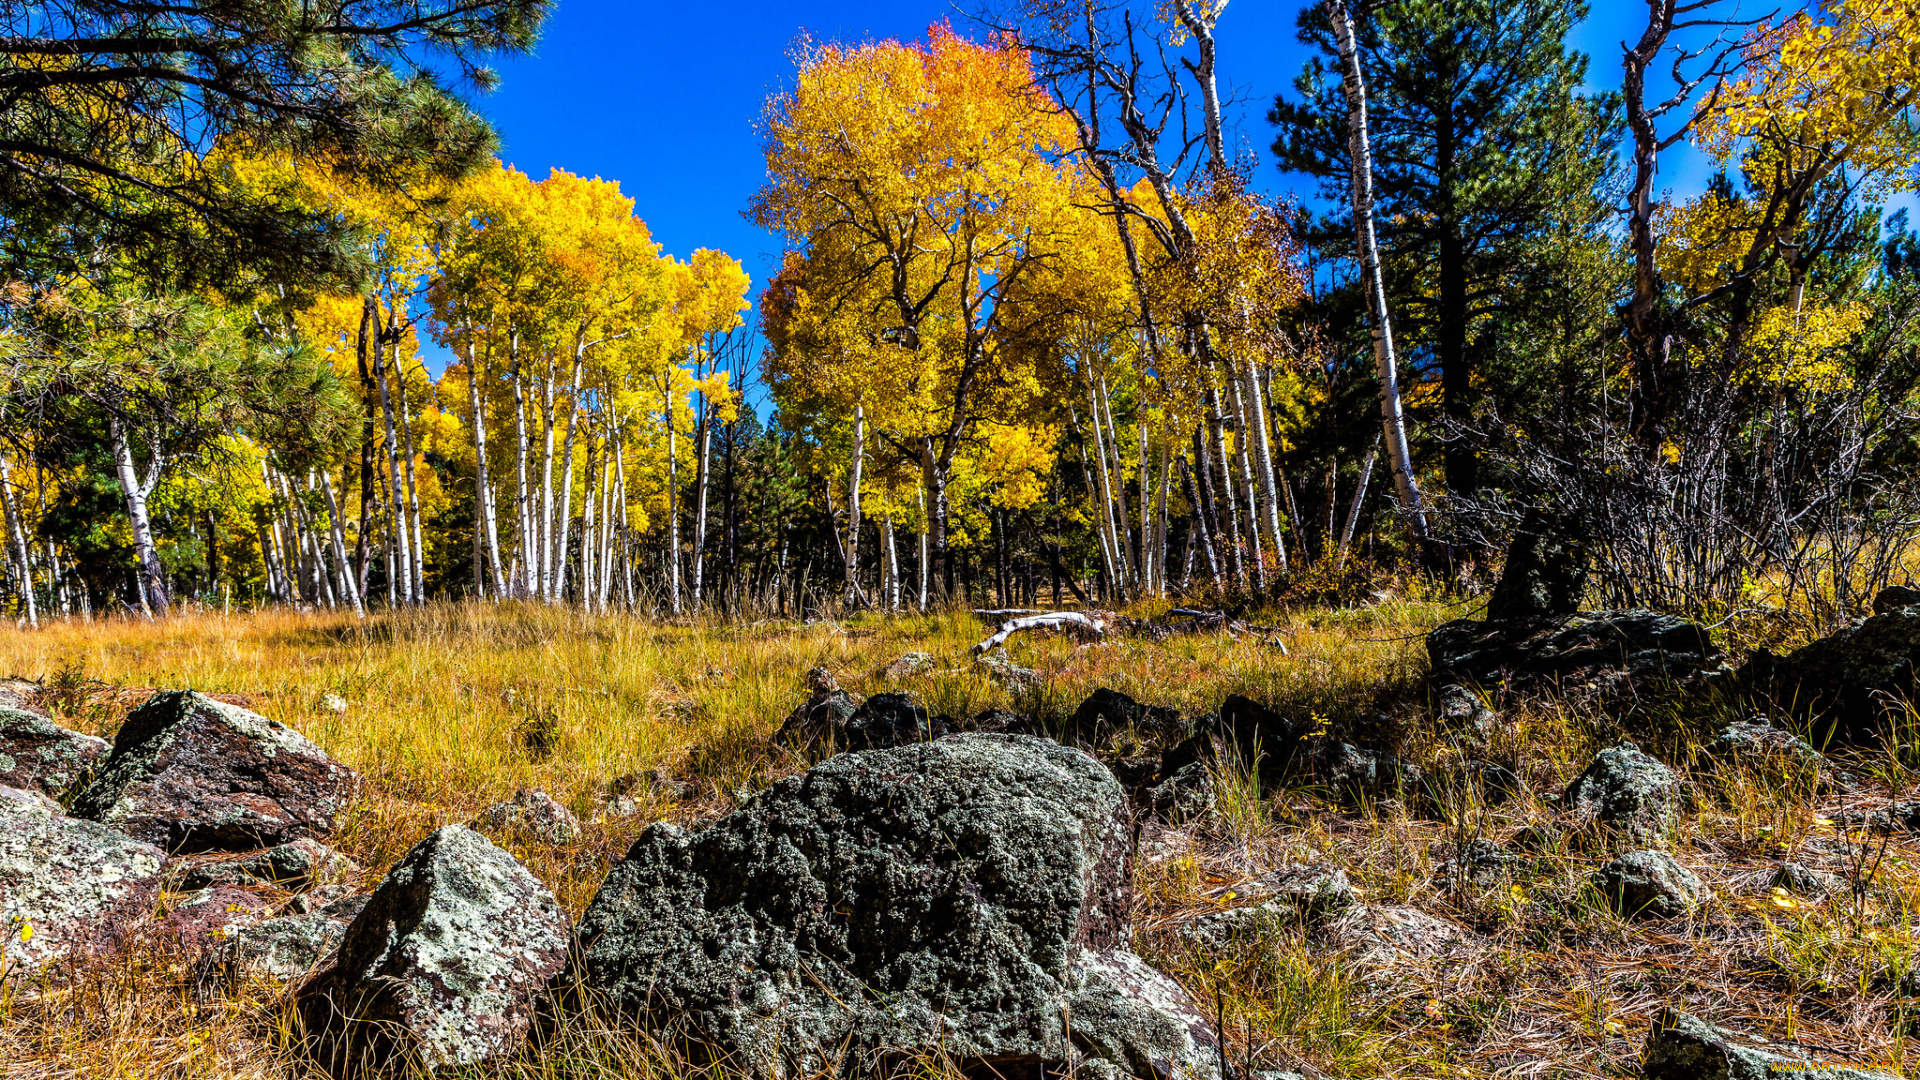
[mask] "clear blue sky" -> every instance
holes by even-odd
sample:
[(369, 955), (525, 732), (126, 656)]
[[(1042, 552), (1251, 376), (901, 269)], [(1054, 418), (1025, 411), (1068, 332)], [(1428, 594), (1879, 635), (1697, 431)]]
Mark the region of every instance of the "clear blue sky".
[[(921, 37), (929, 24), (945, 19), (964, 32), (973, 26), (962, 11), (941, 0), (711, 0), (697, 4), (598, 0), (561, 0), (535, 56), (501, 64), (502, 85), (478, 104), (500, 130), (505, 160), (539, 180), (554, 168), (618, 181), (665, 250), (684, 259), (696, 247), (720, 248), (740, 259), (759, 287), (777, 266), (778, 242), (743, 219), (741, 212), (763, 178), (763, 162), (754, 123), (767, 96), (788, 86), (794, 69), (787, 53), (801, 33), (832, 41)], [(1307, 56), (1293, 34), (1299, 0), (1232, 0), (1219, 24), (1220, 74), (1239, 102), (1233, 121), (1238, 146), (1266, 157), (1265, 105), (1297, 75)], [(1637, 35), (1645, 16), (1640, 6), (1600, 0), (1573, 43), (1593, 58), (1589, 76), (1597, 87), (1619, 84), (1618, 42)], [(1312, 185), (1302, 178), (1282, 176), (1268, 164), (1257, 173), (1257, 184), (1275, 194), (1312, 195)], [(1676, 159), (1669, 182), (1682, 189), (1697, 188), (1704, 175), (1697, 163)]]

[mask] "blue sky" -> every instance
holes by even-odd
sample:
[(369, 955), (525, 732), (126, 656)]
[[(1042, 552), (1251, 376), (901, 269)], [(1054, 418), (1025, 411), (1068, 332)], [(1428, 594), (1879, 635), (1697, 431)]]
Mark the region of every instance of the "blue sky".
[[(763, 163), (754, 124), (766, 97), (788, 85), (793, 68), (788, 52), (803, 32), (819, 40), (852, 41), (875, 38), (919, 38), (930, 23), (946, 19), (963, 31), (971, 26), (961, 10), (942, 0), (811, 0), (783, 3), (760, 0), (707, 0), (703, 3), (637, 3), (630, 0), (561, 0), (535, 56), (501, 64), (502, 86), (477, 104), (501, 131), (504, 159), (538, 180), (554, 168), (618, 181), (666, 251), (683, 258), (698, 247), (720, 248), (740, 259), (759, 286), (777, 266), (778, 242), (743, 219), (741, 211), (762, 180)], [(1231, 0), (1219, 24), (1220, 74), (1239, 102), (1233, 121), (1237, 143), (1264, 158), (1269, 136), (1263, 110), (1276, 92), (1288, 88), (1308, 56), (1293, 35), (1300, 0)], [(1618, 42), (1637, 35), (1645, 16), (1641, 6), (1599, 0), (1573, 42), (1593, 58), (1589, 77), (1598, 86), (1618, 85)], [(1303, 178), (1282, 176), (1268, 164), (1257, 173), (1257, 184), (1271, 192), (1309, 197), (1314, 187)], [(1705, 173), (1696, 161), (1672, 160), (1666, 180), (1682, 191), (1698, 187)]]

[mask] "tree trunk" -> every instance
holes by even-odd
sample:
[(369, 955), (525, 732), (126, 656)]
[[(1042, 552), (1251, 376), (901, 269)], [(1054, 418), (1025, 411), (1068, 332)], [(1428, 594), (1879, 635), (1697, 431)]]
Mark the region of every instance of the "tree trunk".
[(328, 469), (322, 468), (320, 472), (323, 493), (326, 499), (331, 523), (332, 540), (342, 587), (357, 617), (365, 618), (365, 610), (359, 583), (347, 558), (339, 506)]
[[(487, 452), (486, 403), (482, 388), (486, 373), (479, 364), (469, 328), (467, 355), (469, 395), (476, 460), (476, 528), (483, 535), (485, 556), (495, 599), (505, 597), (507, 590), (501, 561), (497, 523), (497, 511)], [(476, 586), (484, 593), (487, 581), (476, 576)]]
[(1330, 0), (1327, 5), (1343, 67), (1343, 83), (1349, 107), (1349, 149), (1352, 169), (1351, 202), (1364, 286), (1366, 290), (1380, 392), (1383, 434), (1394, 477), (1396, 492), (1416, 540), (1423, 543), (1428, 539), (1427, 510), (1413, 470), (1398, 379), (1396, 358), (1374, 227), (1370, 140), (1364, 80), (1345, 0)]
[(424, 575), (424, 537), (415, 471), (416, 450), (412, 429), (412, 419), (405, 373), (400, 360), (397, 328), (393, 349), (395, 382), (398, 392), (401, 428), (404, 439), (407, 515), (412, 532), (410, 550), (412, 559), (411, 576), (413, 590), (412, 601), (417, 604), (424, 603), (426, 598)]
[(663, 393), (668, 452), (667, 488), (668, 500), (667, 527), (667, 558), (671, 613), (677, 617), (681, 612), (681, 576), (677, 490), (677, 436), (671, 391)]
[[(386, 354), (376, 343), (374, 350), (374, 373), (379, 392), (384, 424), (385, 440), (384, 444), (388, 462), (389, 503), (394, 552), (395, 578), (393, 588), (402, 603), (412, 603), (411, 560), (409, 537), (402, 501), (404, 492), (392, 397), (389, 391)], [(380, 325), (377, 299), (369, 292), (364, 301), (376, 327)]]
[(1258, 487), (1254, 471), (1252, 445), (1254, 441), (1242, 394), (1241, 381), (1229, 371), (1227, 381), (1237, 426), (1236, 446), (1244, 504), (1248, 511), (1247, 558), (1252, 567), (1252, 576), (1256, 589), (1264, 591), (1267, 585), (1266, 566), (1262, 544), (1262, 513), (1257, 495)]
[(10, 461), (0, 456), (0, 514), (4, 514), (10, 540), (17, 558), (19, 584), (27, 625), (35, 630), (40, 626), (25, 527), (12, 487)]
[(696, 487), (694, 505), (692, 568), (692, 597), (696, 609), (702, 604), (705, 590), (704, 557), (707, 539), (708, 497), (711, 469), (711, 449), (713, 420), (709, 397), (703, 390), (698, 425), (698, 442), (696, 472)]
[(135, 544), (137, 563), (136, 581), (140, 587), (139, 595), (145, 609), (154, 617), (166, 619), (170, 613), (170, 603), (163, 568), (158, 557), (153, 537), (148, 509), (148, 497), (159, 478), (160, 464), (157, 454), (153, 455), (146, 478), (140, 477), (134, 463), (131, 446), (124, 426), (118, 417), (109, 414), (108, 421), (110, 440), (116, 475), (124, 497)]
[(849, 517), (846, 542), (843, 547), (846, 576), (844, 603), (850, 607), (854, 606), (859, 592), (857, 581), (861, 519), (862, 480), (864, 460), (865, 422), (863, 405), (856, 404), (854, 419), (853, 448), (849, 475), (848, 498), (848, 511)]
[(1268, 530), (1278, 569), (1283, 572), (1288, 569), (1288, 559), (1280, 516), (1281, 495), (1271, 449), (1270, 420), (1263, 398), (1261, 381), (1249, 362), (1246, 379), (1249, 395), (1249, 421), (1255, 429), (1251, 448), (1255, 453), (1258, 476), (1264, 492), (1263, 524)]
[(1232, 475), (1231, 459), (1226, 449), (1224, 409), (1218, 389), (1210, 385), (1206, 393), (1211, 440), (1210, 452), (1218, 469), (1217, 479), (1213, 469), (1214, 462), (1202, 461), (1208, 484), (1216, 484), (1217, 506), (1225, 512), (1226, 524), (1218, 533), (1227, 551), (1227, 561), (1238, 588), (1244, 591), (1248, 585), (1248, 575)]
[(1377, 449), (1370, 448), (1361, 468), (1350, 509), (1340, 536), (1336, 565), (1343, 563), (1348, 553), (1357, 527), (1370, 478), (1378, 453)]
[(563, 453), (563, 464), (558, 511), (558, 537), (554, 554), (553, 599), (557, 601), (565, 598), (567, 577), (566, 571), (571, 545), (572, 500), (577, 434), (579, 423), (579, 395), (581, 374), (584, 366), (584, 344), (577, 348), (569, 375), (568, 394), (566, 402), (567, 422)]

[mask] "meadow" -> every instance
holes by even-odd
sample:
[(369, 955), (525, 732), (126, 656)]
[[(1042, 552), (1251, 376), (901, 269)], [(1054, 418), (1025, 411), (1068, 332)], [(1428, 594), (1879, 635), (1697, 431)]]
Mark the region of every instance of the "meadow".
[[(1920, 845), (1835, 823), (1913, 786), (1894, 754), (1848, 763), (1868, 781), (1856, 793), (1833, 796), (1793, 769), (1705, 769), (1698, 751), (1738, 710), (1712, 704), (1623, 710), (1549, 699), (1495, 701), (1502, 721), (1484, 736), (1437, 727), (1425, 687), (1425, 631), (1464, 612), (1462, 606), (1381, 596), (1361, 607), (1272, 614), (1262, 630), (1079, 643), (1067, 637), (1017, 636), (1011, 658), (1042, 674), (1038, 686), (1012, 693), (966, 658), (985, 631), (970, 613), (798, 623), (659, 622), (538, 605), (437, 605), (368, 618), (285, 611), (78, 623), (0, 634), (0, 673), (34, 682), (38, 703), (67, 725), (107, 736), (152, 687), (228, 693), (305, 734), (370, 781), (334, 845), (362, 865), (365, 888), (433, 827), (462, 822), (523, 787), (547, 791), (586, 825), (574, 844), (515, 841), (511, 849), (576, 918), (634, 837), (656, 819), (696, 826), (809, 762), (771, 746), (769, 736), (805, 694), (804, 672), (823, 666), (854, 692), (908, 691), (934, 712), (963, 717), (994, 707), (1057, 721), (1102, 685), (1196, 717), (1232, 693), (1313, 712), (1329, 731), (1386, 745), (1433, 772), (1467, 757), (1505, 765), (1525, 782), (1521, 797), (1495, 807), (1475, 795), (1342, 806), (1309, 789), (1262, 790), (1256, 778), (1223, 765), (1212, 814), (1179, 829), (1143, 824), (1135, 865), (1135, 947), (1191, 989), (1225, 1034), (1234, 1067), (1296, 1070), (1310, 1076), (1633, 1076), (1648, 1027), (1665, 1005), (1911, 1073), (1914, 1009), (1899, 991), (1912, 962), (1920, 888)], [(54, 982), (0, 984), (0, 1077), (304, 1077), (281, 986), (217, 984), (161, 951), (136, 947)], [(1713, 889), (1714, 899), (1689, 919), (1634, 924), (1605, 911), (1585, 881), (1604, 853), (1572, 842), (1494, 859), (1485, 873), (1451, 873), (1449, 864), (1553, 816), (1559, 791), (1601, 749), (1628, 735), (1683, 774), (1692, 800), (1675, 850)], [(1328, 860), (1344, 868), (1365, 904), (1418, 909), (1461, 928), (1464, 943), (1439, 955), (1386, 957), (1339, 946), (1313, 927), (1278, 923), (1211, 945), (1179, 932), (1196, 917), (1257, 899), (1262, 875), (1277, 867)], [(663, 1077), (687, 1074), (684, 1058), (611, 1020), (579, 1016), (498, 1076)], [(1787, 856), (1847, 883), (1822, 901), (1769, 889), (1772, 868)], [(879, 672), (909, 650), (931, 654), (933, 669), (895, 680)]]

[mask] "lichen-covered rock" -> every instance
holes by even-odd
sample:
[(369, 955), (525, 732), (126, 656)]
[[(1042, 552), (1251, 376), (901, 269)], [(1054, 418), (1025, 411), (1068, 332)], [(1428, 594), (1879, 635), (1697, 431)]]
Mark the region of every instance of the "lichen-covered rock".
[(187, 896), (149, 929), (148, 935), (171, 947), (193, 954), (222, 943), (229, 934), (269, 918), (275, 906), (273, 902), (256, 892), (230, 885), (222, 884), (201, 889)]
[(19, 679), (0, 679), (0, 709), (9, 709), (37, 713), (41, 711), (33, 705), (37, 699), (39, 686), (34, 683)]
[(931, 672), (936, 667), (936, 661), (931, 654), (917, 651), (905, 653), (880, 669), (876, 674), (889, 680), (899, 680)]
[(573, 814), (541, 790), (520, 789), (511, 799), (490, 806), (469, 823), (471, 828), (496, 835), (520, 837), (554, 845), (568, 844), (578, 840), (581, 834), (580, 824)]
[(931, 715), (908, 694), (874, 694), (846, 721), (844, 744), (849, 751), (886, 749), (927, 741), (949, 734), (953, 727), (951, 719), (945, 716)]
[(1711, 898), (1711, 892), (1698, 877), (1664, 851), (1635, 850), (1603, 864), (1592, 876), (1591, 884), (1611, 910), (1625, 917), (1673, 918), (1688, 914)]
[(1871, 617), (1780, 657), (1765, 651), (1755, 654), (1740, 671), (1750, 691), (1790, 715), (1815, 721), (1815, 738), (1822, 745), (1877, 745), (1890, 712), (1915, 699), (1916, 665), (1920, 665), (1920, 608), (1900, 607)]
[(1466, 948), (1472, 935), (1462, 926), (1410, 906), (1356, 903), (1326, 922), (1313, 933), (1312, 940), (1321, 947), (1341, 955), (1363, 969), (1389, 969), (1405, 964), (1429, 961)]
[(1806, 1049), (1716, 1027), (1683, 1012), (1667, 1009), (1652, 1025), (1643, 1055), (1642, 1080), (1899, 1080), (1900, 1073), (1859, 1068), (1832, 1060), (1831, 1055), (1817, 1056)]
[(184, 859), (177, 873), (180, 888), (198, 889), (216, 885), (268, 884), (288, 889), (303, 889), (336, 881), (359, 868), (352, 860), (315, 840), (303, 838), (235, 858), (216, 856)]
[(1026, 1074), (1043, 1065), (1070, 1066), (1089, 1076), (1216, 1077), (1217, 1042), (1183, 990), (1130, 955), (1126, 869), (1131, 837), (1123, 790), (1105, 767), (1081, 751), (1031, 737), (969, 734), (883, 751), (845, 754), (775, 785), (706, 830), (693, 835), (665, 823), (650, 827), (611, 873), (579, 925), (574, 978), (656, 1033), (695, 1032), (744, 1072), (769, 1077), (813, 1074), (846, 1047), (861, 1056), (940, 1051), (965, 1066), (990, 1064), (1005, 1075)]
[(364, 909), (370, 897), (362, 893), (338, 898), (326, 905), (289, 913), (229, 930), (220, 946), (211, 955), (212, 967), (234, 979), (263, 978), (286, 983), (298, 982), (332, 964), (333, 955), (353, 919)]
[(1643, 610), (1588, 612), (1540, 619), (1504, 621), (1459, 620), (1441, 625), (1429, 634), (1427, 644), (1435, 685), (1508, 683), (1514, 685), (1555, 687), (1585, 683), (1609, 692), (1681, 683), (1720, 666), (1723, 658), (1704, 628), (1676, 617)]
[(127, 716), (101, 773), (73, 802), (74, 815), (107, 824), (135, 838), (175, 852), (252, 849), (277, 845), (297, 838), (326, 838), (360, 790), (361, 778), (293, 730), (247, 710), (188, 691), (161, 692)]
[(1769, 887), (1807, 898), (1818, 899), (1841, 891), (1846, 886), (1840, 876), (1831, 872), (1810, 868), (1798, 863), (1788, 861), (1780, 864), (1768, 880)]
[(1146, 792), (1147, 811), (1153, 820), (1174, 824), (1181, 824), (1202, 819), (1214, 809), (1216, 791), (1212, 771), (1205, 762), (1193, 762), (1179, 769)]
[(1789, 732), (1757, 718), (1728, 725), (1704, 749), (1707, 767), (1714, 768), (1729, 765), (1751, 770), (1764, 770), (1791, 780), (1809, 783), (1823, 793), (1853, 788), (1858, 782), (1833, 764), (1810, 744)]
[(1484, 737), (1492, 733), (1498, 723), (1498, 717), (1483, 695), (1457, 683), (1448, 682), (1436, 688), (1436, 711), (1441, 723), (1449, 729), (1466, 731)]
[[(817, 684), (808, 699), (791, 712), (771, 739), (773, 745), (792, 751), (814, 755), (830, 755), (845, 745), (847, 723), (861, 707), (863, 700), (833, 685), (823, 689), (828, 683), (813, 680)], [(824, 669), (813, 670), (824, 675)]]
[(1670, 769), (1627, 740), (1600, 752), (1589, 766), (1566, 788), (1561, 808), (1579, 820), (1597, 823), (1644, 845), (1663, 843), (1670, 835), (1680, 807), (1681, 791), (1678, 779)]
[(44, 796), (0, 786), (0, 967), (32, 972), (71, 954), (94, 952), (112, 947), (132, 925), (153, 909), (159, 895), (166, 862), (165, 853), (104, 826), (69, 818), (48, 807)]
[(531, 1026), (535, 997), (566, 962), (568, 923), (551, 892), (506, 853), (466, 826), (447, 826), (420, 842), (393, 868), (346, 930), (333, 964), (301, 988), (296, 999), (299, 1017), (317, 1062), (336, 1076), (358, 1075), (364, 1069), (402, 1063), (431, 1071), (480, 1063), (516, 1050)]
[(1216, 947), (1276, 929), (1295, 927), (1347, 911), (1358, 902), (1358, 896), (1343, 870), (1328, 863), (1293, 865), (1265, 875), (1245, 891), (1255, 902), (1233, 909), (1205, 914), (1179, 928), (1178, 935), (1194, 943)]
[[(1191, 736), (1163, 753), (1162, 772), (1169, 775), (1195, 761), (1213, 762), (1222, 752), (1233, 755), (1239, 768), (1256, 770), (1264, 776), (1277, 776), (1293, 765), (1297, 746), (1317, 726), (1311, 715), (1285, 715), (1242, 695), (1231, 695), (1224, 701), (1219, 712), (1194, 720)], [(1153, 717), (1156, 728), (1164, 729), (1169, 720), (1165, 715)]]
[(1424, 775), (1419, 767), (1382, 752), (1365, 749), (1327, 738), (1312, 748), (1310, 779), (1334, 798), (1346, 805), (1360, 805), (1385, 799), (1424, 794)]
[(988, 676), (998, 682), (1010, 692), (1017, 693), (1031, 690), (1039, 686), (1044, 680), (1038, 671), (1018, 665), (1008, 656), (1004, 649), (996, 649), (980, 655), (974, 659), (974, 665)]
[(10, 707), (0, 700), (0, 784), (17, 788), (38, 790), (57, 800), (70, 795), (91, 776), (108, 754), (110, 746), (105, 740), (65, 729), (38, 713)]
[(1486, 618), (1491, 621), (1536, 619), (1576, 614), (1585, 596), (1589, 557), (1585, 535), (1573, 522), (1535, 507), (1524, 516), (1508, 548), (1503, 572), (1487, 603)]
[(1144, 705), (1125, 694), (1108, 688), (1099, 688), (1083, 701), (1068, 721), (1065, 734), (1067, 741), (1088, 748), (1104, 748), (1115, 745), (1118, 736), (1127, 735), (1150, 744), (1170, 745), (1186, 737), (1188, 732), (1177, 711), (1168, 707)]
[(1881, 589), (1871, 601), (1871, 610), (1876, 616), (1913, 607), (1920, 606), (1920, 588), (1916, 588), (1911, 585), (1894, 585)]

